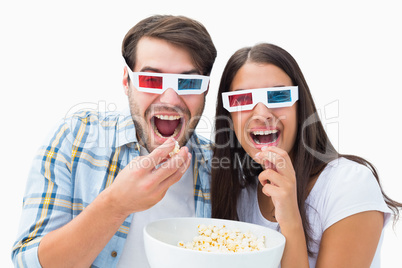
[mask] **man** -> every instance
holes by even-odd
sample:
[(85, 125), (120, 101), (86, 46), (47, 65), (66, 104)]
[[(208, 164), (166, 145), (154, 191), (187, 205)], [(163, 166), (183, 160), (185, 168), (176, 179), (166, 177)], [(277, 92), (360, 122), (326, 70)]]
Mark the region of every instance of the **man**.
[[(128, 264), (132, 267), (148, 267), (143, 247), (142, 230), (146, 223), (156, 219), (173, 216), (193, 216), (210, 217), (209, 190), (210, 156), (209, 143), (193, 133), (203, 111), (209, 81), (208, 77), (216, 56), (216, 50), (206, 29), (198, 22), (182, 16), (152, 16), (140, 22), (127, 33), (123, 41), (122, 53), (127, 65), (124, 69), (123, 84), (129, 103), (131, 115), (108, 114), (104, 115), (89, 111), (82, 111), (63, 121), (40, 151), (34, 162), (27, 184), (18, 239), (13, 248), (13, 260), (16, 267), (91, 267), (123, 267)], [(175, 145), (176, 139), (181, 147), (177, 154), (169, 156)]]

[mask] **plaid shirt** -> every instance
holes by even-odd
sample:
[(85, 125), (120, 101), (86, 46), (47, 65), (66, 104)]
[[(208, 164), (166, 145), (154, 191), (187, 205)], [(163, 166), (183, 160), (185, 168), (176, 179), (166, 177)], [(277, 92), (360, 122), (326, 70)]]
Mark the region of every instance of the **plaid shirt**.
[[(97, 197), (99, 193), (111, 184), (116, 176), (131, 160), (139, 155), (139, 147), (131, 115), (111, 114), (100, 114), (84, 110), (61, 122), (54, 133), (40, 149), (38, 154), (35, 158), (29, 176), (23, 202), (23, 208), (17, 240), (13, 248), (12, 256), (15, 267), (41, 267), (38, 258), (38, 245), (44, 235), (63, 226), (79, 214)], [(194, 170), (194, 189), (195, 211), (197, 217), (210, 217), (211, 212), (209, 183), (210, 177), (210, 162), (212, 155), (209, 141), (195, 134), (190, 139), (192, 151), (192, 166)], [(132, 214), (125, 221), (94, 262), (92, 267), (115, 267), (122, 252), (132, 219)]]

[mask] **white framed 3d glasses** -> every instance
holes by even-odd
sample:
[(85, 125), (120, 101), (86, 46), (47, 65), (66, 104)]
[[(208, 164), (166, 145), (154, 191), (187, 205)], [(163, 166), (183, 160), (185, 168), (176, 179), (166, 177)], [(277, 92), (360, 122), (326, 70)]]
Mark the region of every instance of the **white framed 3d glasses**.
[(178, 95), (201, 94), (205, 92), (208, 88), (209, 82), (209, 76), (186, 74), (155, 73), (147, 72), (134, 72), (127, 66), (128, 73), (134, 87), (138, 90), (144, 92), (157, 94), (161, 94), (168, 89), (171, 88), (176, 91)]
[(242, 90), (226, 92), (222, 93), (223, 107), (230, 112), (243, 111), (248, 110), (252, 110), (254, 106), (261, 102), (268, 108), (272, 108), (289, 107), (293, 105), (298, 99), (298, 86), (289, 86), (287, 87), (281, 87), (265, 88)]

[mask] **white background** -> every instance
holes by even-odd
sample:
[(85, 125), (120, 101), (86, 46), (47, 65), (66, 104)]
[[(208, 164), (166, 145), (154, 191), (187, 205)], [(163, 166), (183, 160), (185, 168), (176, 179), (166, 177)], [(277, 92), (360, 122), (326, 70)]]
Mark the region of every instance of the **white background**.
[[(211, 139), (212, 121), (215, 111), (216, 93), (220, 76), (230, 55), (240, 47), (253, 45), (259, 42), (270, 42), (283, 47), (295, 57), (304, 73), (331, 138), (341, 153), (347, 153), (362, 156), (375, 164), (379, 172), (384, 189), (389, 196), (402, 202), (401, 161), (401, 105), (402, 49), (402, 19), (399, 1), (338, 1), (331, 3), (320, 1), (213, 1), (205, 0), (196, 2), (186, 1), (110, 1), (37, 1), (1, 1), (0, 6), (0, 40), (1, 177), (2, 185), (0, 189), (1, 218), (0, 267), (12, 267), (10, 256), (18, 225), (25, 183), (32, 159), (40, 143), (57, 121), (73, 110), (100, 105), (103, 110), (123, 109), (127, 105), (121, 82), (123, 70), (120, 49), (122, 40), (126, 32), (141, 19), (154, 14), (186, 15), (202, 22), (210, 32), (218, 51), (218, 56), (213, 70), (204, 118), (199, 126), (199, 133)], [(402, 225), (400, 221), (395, 231), (388, 225), (382, 252), (383, 267), (398, 267), (402, 250)]]

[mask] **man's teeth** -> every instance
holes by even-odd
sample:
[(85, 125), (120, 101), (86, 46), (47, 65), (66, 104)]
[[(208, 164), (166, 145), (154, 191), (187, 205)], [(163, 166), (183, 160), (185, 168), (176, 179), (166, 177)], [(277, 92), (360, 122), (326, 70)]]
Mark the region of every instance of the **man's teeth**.
[(163, 120), (177, 120), (181, 118), (181, 116), (169, 115), (171, 116), (167, 115), (155, 115), (156, 118)]
[(267, 130), (263, 131), (253, 131), (252, 134), (257, 135), (265, 135), (274, 134), (278, 132), (278, 130)]

